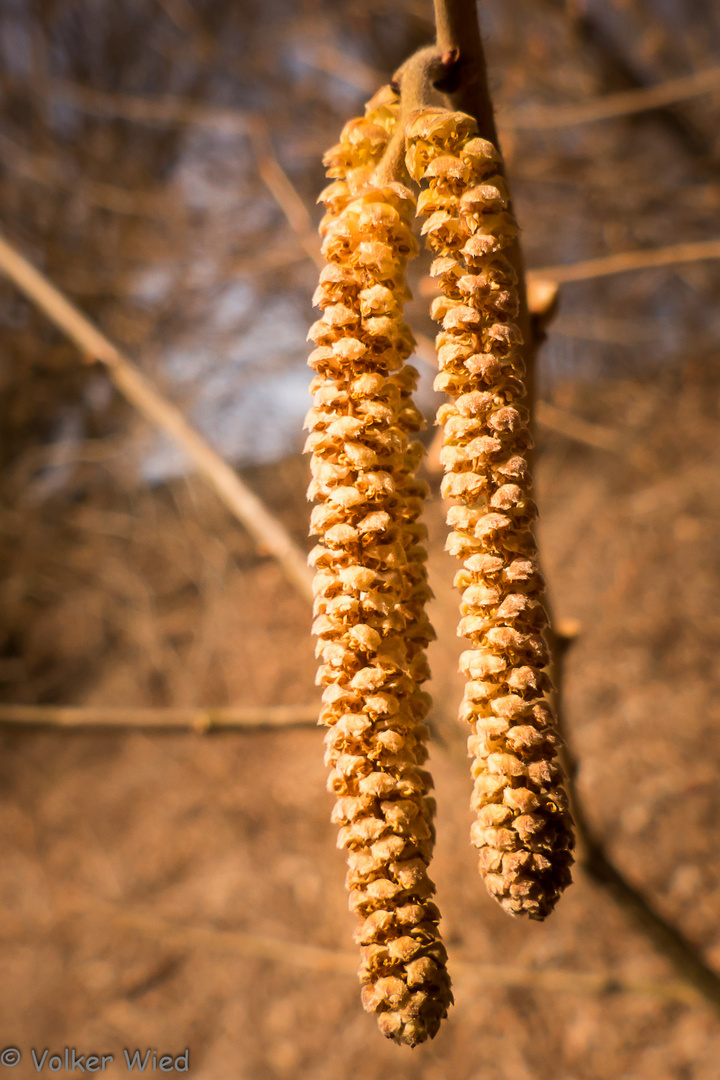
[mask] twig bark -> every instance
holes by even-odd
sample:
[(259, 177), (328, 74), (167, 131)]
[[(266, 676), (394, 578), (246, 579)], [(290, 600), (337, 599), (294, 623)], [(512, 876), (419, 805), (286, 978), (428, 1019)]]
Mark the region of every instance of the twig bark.
[(54, 80), (49, 87), (54, 99), (60, 99), (89, 114), (119, 118), (149, 124), (166, 124), (197, 125), (233, 134), (247, 134), (247, 116), (235, 109), (204, 105), (191, 99), (172, 95), (142, 96), (96, 90), (68, 80)]
[(160, 218), (165, 216), (174, 209), (172, 198), (167, 191), (157, 192), (130, 189), (89, 180), (66, 171), (50, 156), (29, 153), (18, 143), (0, 133), (0, 145), (3, 149), (4, 164), (18, 173), (46, 187), (66, 189), (78, 195), (87, 203), (119, 214)]
[(671, 265), (698, 262), (720, 258), (720, 238), (714, 238), (709, 240), (673, 245), (646, 250), (624, 252), (571, 264), (534, 269), (528, 272), (528, 277), (532, 279), (548, 279), (558, 283), (593, 279), (621, 273)]
[(248, 120), (248, 128), (255, 152), (259, 175), (274, 198), (307, 255), (320, 268), (325, 267), (325, 261), (321, 253), (319, 239), (308, 210), (292, 182), (283, 169), (274, 152), (266, 123), (263, 119), (253, 117)]
[[(180, 925), (150, 914), (118, 909), (102, 903), (101, 909), (108, 911), (115, 926), (158, 939), (173, 947), (252, 957), (319, 972), (336, 972), (343, 975), (355, 969), (357, 964), (355, 954), (299, 942), (280, 939), (271, 936), (216, 929), (212, 927)], [(685, 982), (674, 980), (631, 979), (614, 972), (602, 973), (526, 968), (476, 962), (468, 958), (457, 958), (452, 962), (456, 986), (519, 987), (543, 992), (599, 994), (616, 993), (639, 994), (692, 1005), (696, 1005), (702, 1000), (694, 989)], [(85, 917), (91, 910), (90, 905), (83, 905), (82, 913)]]
[(135, 708), (111, 707), (0, 704), (0, 723), (28, 726), (44, 726), (66, 728), (121, 728), (191, 729), (202, 732), (219, 729), (283, 729), (296, 726), (317, 726), (318, 705), (251, 707), (197, 707)]
[(434, 0), (434, 6), (438, 48), (443, 53), (457, 54), (456, 69), (457, 86), (449, 93), (453, 108), (473, 116), (477, 122), (480, 136), (487, 139), (497, 145), (498, 139), (491, 96), (488, 89), (486, 61), (482, 44), (475, 0)]
[(599, 449), (615, 453), (619, 452), (621, 442), (619, 432), (585, 420), (570, 412), (546, 401), (537, 401), (535, 418), (538, 425), (558, 433), (574, 441)]
[(711, 92), (720, 87), (720, 67), (714, 67), (690, 75), (666, 81), (651, 87), (635, 89), (608, 95), (573, 105), (529, 108), (504, 111), (503, 116), (503, 126), (521, 130), (549, 130), (626, 116), (656, 109)]
[(111, 381), (147, 420), (163, 432), (181, 449), (228, 509), (244, 526), (260, 546), (277, 559), (291, 582), (305, 598), (312, 599), (312, 579), (304, 555), (281, 524), (229, 466), (190, 425), (179, 411), (155, 390), (134, 364), (125, 356), (37, 270), (13, 247), (0, 236), (0, 272), (5, 274), (25, 296), (38, 306), (58, 328), (78, 346), (89, 362), (97, 361), (106, 366)]
[[(720, 67), (715, 67), (650, 87), (630, 90), (571, 105), (502, 110), (502, 128), (516, 130), (550, 130), (650, 111), (711, 92), (720, 86)], [(53, 96), (64, 100), (88, 113), (152, 124), (191, 124), (239, 134), (246, 134), (249, 116), (233, 109), (211, 106), (175, 95), (149, 96), (104, 92), (68, 81), (54, 80), (50, 88)], [(486, 74), (480, 39), (463, 32), (464, 18), (457, 18), (455, 7), (474, 7), (472, 0), (461, 0), (460, 4), (436, 0), (436, 9), (441, 9), (443, 30), (437, 44), (445, 52), (459, 46), (460, 89), (452, 95), (454, 107), (482, 119), (481, 130), (483, 136), (496, 142), (497, 134), (491, 104), (481, 91)], [(359, 78), (354, 66), (338, 70), (339, 58), (333, 57), (333, 65), (321, 61), (323, 70), (330, 70), (368, 92), (372, 85), (366, 70)]]
[(707, 965), (694, 946), (679, 929), (663, 917), (641, 891), (632, 884), (606, 853), (604, 844), (589, 823), (577, 786), (578, 763), (569, 741), (563, 704), (564, 667), (568, 652), (575, 638), (555, 631), (549, 635), (553, 662), (554, 700), (557, 722), (564, 744), (562, 754), (568, 780), (568, 792), (576, 827), (578, 864), (592, 881), (607, 891), (610, 896), (634, 921), (636, 925), (671, 963), (678, 975), (697, 991), (716, 1012), (720, 1013), (720, 976)]
[[(454, 80), (446, 94), (451, 106), (472, 116), (477, 122), (479, 135), (498, 147), (499, 143), (491, 96), (487, 79), (487, 70), (475, 0), (434, 0), (438, 50), (445, 56), (455, 56)], [(528, 307), (524, 260), (519, 241), (515, 241), (504, 253), (515, 269), (518, 279), (518, 298), (520, 306), (517, 323), (525, 341), (522, 350), (525, 365), (528, 403), (532, 414), (535, 397), (535, 356), (541, 340), (534, 330)]]

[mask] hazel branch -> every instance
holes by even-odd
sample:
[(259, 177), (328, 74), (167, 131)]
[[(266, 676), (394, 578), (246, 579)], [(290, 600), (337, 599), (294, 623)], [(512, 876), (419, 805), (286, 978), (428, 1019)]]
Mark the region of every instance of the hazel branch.
[(434, 0), (438, 48), (444, 56), (454, 57), (454, 71), (447, 90), (452, 108), (472, 116), (476, 120), (480, 137), (485, 138), (497, 145), (498, 139), (492, 102), (488, 87), (486, 62), (482, 44), (475, 0)]
[(661, 267), (712, 260), (720, 258), (720, 237), (707, 240), (678, 244), (644, 250), (623, 252), (570, 264), (540, 268), (529, 273), (530, 279), (548, 279), (556, 283), (589, 280), (617, 274)]
[[(452, 70), (445, 83), (446, 98), (451, 109), (466, 113), (476, 121), (479, 136), (486, 139), (499, 148), (499, 142), (487, 74), (487, 67), (481, 37), (476, 4), (476, 0), (434, 0), (437, 35), (437, 47), (448, 62), (452, 57)], [(519, 307), (517, 325), (523, 337), (521, 352), (526, 371), (527, 404), (533, 417), (535, 398), (535, 356), (542, 339), (535, 331), (528, 309), (524, 261), (519, 241), (515, 240), (505, 251), (505, 255), (517, 274), (517, 288)]]
[(436, 81), (445, 74), (446, 66), (436, 46), (430, 46), (417, 52), (406, 61), (395, 74), (393, 84), (399, 89), (400, 101), (398, 120), (387, 147), (373, 177), (373, 183), (379, 188), (396, 181), (407, 183), (409, 179), (405, 163), (406, 128), (411, 116), (416, 110), (442, 103), (442, 98), (435, 86)]
[[(92, 909), (87, 903), (76, 905), (78, 915), (86, 918), (95, 907), (110, 916), (113, 925), (158, 940), (174, 948), (249, 957), (317, 972), (335, 972), (342, 975), (352, 971), (355, 965), (355, 955), (349, 952), (257, 934), (216, 928), (212, 926), (184, 925), (145, 912), (122, 909), (110, 904), (94, 902)], [(467, 957), (458, 957), (455, 962), (455, 971), (462, 986), (519, 987), (539, 992), (597, 995), (621, 993), (642, 995), (693, 1006), (699, 1003), (698, 993), (685, 982), (677, 980), (634, 979), (613, 971), (596, 973), (567, 970), (533, 969), (509, 965), (486, 964)]]
[(304, 555), (281, 524), (220, 456), (213, 450), (175, 407), (162, 397), (133, 363), (125, 356), (42, 274), (5, 240), (0, 236), (0, 271), (72, 341), (90, 361), (97, 361), (106, 366), (111, 381), (132, 405), (154, 426), (163, 432), (181, 449), (231, 513), (240, 521), (261, 547), (276, 558), (292, 583), (305, 598), (312, 599), (312, 579)]
[(0, 704), (0, 723), (27, 726), (42, 726), (81, 729), (108, 728), (129, 729), (190, 729), (202, 732), (219, 729), (278, 729), (299, 726), (317, 726), (317, 705), (286, 706), (129, 708), (112, 707)]
[(560, 632), (556, 623), (548, 636), (552, 657), (552, 672), (555, 689), (553, 701), (558, 729), (563, 739), (562, 757), (567, 779), (567, 789), (576, 831), (578, 865), (595, 884), (605, 890), (620, 908), (628, 914), (635, 924), (669, 962), (688, 988), (693, 988), (716, 1012), (720, 1012), (720, 977), (703, 959), (695, 947), (678, 928), (663, 917), (641, 891), (632, 884), (606, 853), (605, 845), (590, 824), (577, 788), (578, 763), (570, 745), (565, 721), (563, 691), (565, 662), (575, 637)]

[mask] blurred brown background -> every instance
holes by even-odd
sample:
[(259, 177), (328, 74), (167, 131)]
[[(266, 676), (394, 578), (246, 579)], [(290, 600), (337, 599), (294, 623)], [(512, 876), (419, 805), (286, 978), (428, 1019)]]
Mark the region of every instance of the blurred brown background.
[[(452, 559), (443, 553), (442, 509), (436, 496), (428, 515), (438, 643), (432, 646), (438, 839), (434, 870), (458, 1002), (434, 1043), (410, 1053), (385, 1042), (360, 1007), (341, 854), (335, 851), (320, 732), (311, 727), (272, 732), (65, 731), (4, 725), (0, 763), (0, 1044), (24, 1051), (13, 1077), (35, 1076), (29, 1048), (121, 1054), (123, 1046), (189, 1054), (196, 1080), (412, 1080), (658, 1080), (716, 1080), (720, 1072), (720, 1019), (703, 1002), (663, 996), (661, 981), (678, 977), (619, 909), (581, 874), (547, 925), (515, 924), (486, 896), (468, 843), (470, 786), (463, 733), (454, 717), (460, 694)], [(0, 0), (0, 225), (2, 233), (94, 319), (229, 460), (304, 548), (308, 548), (301, 422), (308, 405), (305, 333), (316, 275), (302, 202), (316, 223), (322, 152), (407, 54), (433, 37), (429, 0), (305, 0)], [(697, 260), (603, 275), (603, 264), (567, 273), (558, 314), (541, 357), (537, 480), (544, 558), (556, 613), (581, 627), (567, 667), (567, 727), (581, 764), (578, 783), (590, 819), (627, 875), (720, 970), (718, 646), (718, 364), (720, 263)], [(108, 381), (3, 279), (0, 283), (0, 702), (18, 704), (134, 707), (311, 704), (317, 699), (308, 605), (174, 449), (121, 399)], [(568, 107), (720, 67), (720, 13), (711, 0), (486, 0), (481, 17), (502, 139), (530, 268), (545, 268), (720, 236), (720, 88), (595, 123)], [(589, 985), (577, 973), (628, 979), (632, 990)], [(423, 359), (422, 403), (430, 419), (437, 403)], [(417, 330), (432, 334), (416, 300)], [(118, 1060), (104, 1075), (128, 1075)]]

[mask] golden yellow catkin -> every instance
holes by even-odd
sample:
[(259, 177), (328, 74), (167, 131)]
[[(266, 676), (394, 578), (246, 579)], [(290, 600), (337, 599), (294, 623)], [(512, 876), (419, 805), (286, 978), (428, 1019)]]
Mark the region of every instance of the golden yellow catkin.
[(321, 722), (328, 727), (326, 760), (331, 768), (329, 787), (337, 797), (332, 819), (340, 825), (339, 845), (348, 849), (350, 906), (362, 919), (354, 937), (362, 947), (361, 979), (364, 1008), (375, 1013), (382, 1033), (397, 1042), (413, 1046), (434, 1035), (452, 1000), (432, 883), (427, 872), (434, 836), (430, 775), (423, 769), (429, 697), (420, 688), (428, 673), (424, 649), (432, 633), (423, 610), (428, 591), (418, 518), (425, 489), (413, 476), (421, 453), (408, 437), (422, 422), (409, 397), (417, 374), (404, 363), (415, 344), (403, 318), (406, 261), (418, 249), (409, 227), (416, 208), (413, 195), (398, 183), (373, 188), (371, 175), (385, 148), (395, 119), (396, 99), (387, 89), (370, 102), (366, 116), (345, 126), (341, 140), (324, 158), (332, 183), (322, 196), (328, 211), (321, 225), (326, 266), (314, 299), (324, 315), (311, 329), (314, 406), (308, 417), (312, 480), (309, 496), (316, 501), (310, 528), (320, 539), (310, 558), (315, 568), (315, 632), (322, 661), (317, 679), (324, 688)]
[(468, 750), (473, 760), (475, 822), (471, 833), (488, 890), (509, 913), (543, 920), (571, 880), (573, 836), (562, 772), (556, 758), (558, 739), (547, 694), (551, 689), (544, 631), (547, 621), (533, 529), (536, 512), (527, 455), (531, 443), (524, 394), (516, 273), (503, 252), (518, 235), (497, 150), (480, 137), (471, 116), (429, 108), (416, 115), (409, 124), (406, 160), (411, 177), (426, 184), (418, 200), (418, 212), (428, 215), (422, 230), (436, 258), (430, 272), (438, 279), (443, 295), (434, 301), (431, 314), (443, 327), (437, 338), (439, 373), (434, 386), (452, 398), (437, 414), (444, 427), (442, 495), (456, 502), (446, 516), (451, 529), (446, 548), (464, 563), (454, 582), (462, 591), (460, 633), (472, 643), (460, 658), (467, 681), (461, 715), (472, 727)]

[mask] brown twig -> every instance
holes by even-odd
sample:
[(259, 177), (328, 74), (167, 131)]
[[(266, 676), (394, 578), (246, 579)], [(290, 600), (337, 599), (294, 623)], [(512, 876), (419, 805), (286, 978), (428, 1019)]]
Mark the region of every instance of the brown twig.
[(592, 279), (621, 273), (671, 265), (695, 262), (720, 258), (720, 239), (715, 239), (672, 245), (646, 250), (625, 252), (566, 265), (539, 268), (527, 272), (530, 278), (546, 278), (558, 283)]
[(568, 781), (568, 792), (576, 827), (578, 864), (592, 881), (607, 891), (612, 898), (634, 921), (636, 925), (671, 963), (678, 975), (697, 991), (716, 1012), (720, 1012), (720, 976), (706, 964), (693, 944), (671, 923), (663, 917), (641, 891), (634, 886), (607, 855), (604, 844), (589, 823), (577, 787), (578, 764), (569, 742), (563, 707), (564, 666), (569, 649), (576, 637), (555, 632), (549, 635), (553, 663), (554, 699), (557, 722), (564, 742), (563, 755)]
[(87, 113), (152, 124), (196, 125), (236, 134), (247, 134), (247, 115), (234, 109), (209, 106), (175, 95), (142, 96), (96, 90), (67, 80), (53, 80), (49, 89), (54, 98), (63, 100)]
[(618, 432), (600, 425), (585, 420), (578, 416), (549, 402), (538, 400), (536, 404), (536, 420), (539, 426), (556, 432), (574, 441), (599, 449), (615, 453), (619, 451), (620, 443), (620, 436)]
[(0, 133), (0, 144), (6, 152), (4, 156), (6, 165), (21, 175), (47, 187), (68, 189), (77, 194), (88, 204), (120, 214), (152, 217), (162, 217), (168, 213), (170, 200), (167, 191), (159, 192), (137, 191), (76, 176), (60, 167), (54, 157), (28, 153), (22, 146)]
[[(720, 66), (650, 87), (625, 91), (574, 105), (503, 110), (503, 128), (523, 130), (538, 129), (549, 130), (648, 111), (711, 92), (720, 86)], [(206, 105), (173, 94), (154, 97), (101, 91), (68, 81), (53, 80), (50, 92), (87, 112), (147, 123), (193, 124), (236, 133), (246, 133), (248, 116), (231, 109)], [(451, 95), (454, 107), (477, 117), (483, 136), (497, 142), (496, 126), (489, 96), (484, 93), (486, 70), (480, 38), (464, 30), (478, 21), (456, 13), (456, 9), (474, 8), (473, 0), (435, 0), (443, 31), (438, 37), (438, 44), (445, 53), (459, 48), (458, 71), (459, 89)], [(332, 54), (331, 62), (326, 62), (330, 52), (319, 50), (315, 65), (342, 77), (368, 92), (377, 82), (370, 83), (370, 70), (364, 66), (338, 69), (342, 58)]]
[[(434, 0), (435, 19), (437, 30), (437, 46), (443, 56), (456, 58), (447, 95), (451, 107), (469, 114), (477, 121), (479, 134), (498, 147), (499, 143), (491, 96), (487, 79), (487, 69), (475, 0)], [(520, 306), (517, 323), (524, 340), (522, 351), (526, 372), (527, 397), (532, 413), (535, 396), (535, 356), (541, 340), (535, 332), (529, 313), (524, 262), (520, 244), (517, 240), (503, 252), (516, 270), (518, 281), (518, 298)]]
[(325, 261), (320, 250), (320, 243), (309, 212), (304, 202), (280, 164), (274, 152), (266, 123), (262, 118), (254, 117), (248, 119), (248, 129), (255, 151), (259, 174), (285, 216), (289, 224), (309, 258), (319, 267), (324, 267)]
[(89, 360), (104, 364), (114, 385), (149, 422), (162, 431), (181, 449), (228, 509), (245, 527), (259, 545), (277, 559), (291, 582), (305, 598), (312, 599), (312, 579), (304, 555), (281, 524), (229, 466), (190, 425), (180, 412), (154, 389), (135, 365), (125, 356), (37, 270), (5, 240), (0, 237), (0, 270), (72, 340)]
[(45, 726), (67, 728), (126, 728), (191, 729), (204, 732), (213, 729), (276, 729), (300, 726), (317, 726), (318, 705), (296, 706), (237, 707), (197, 707), (134, 708), (91, 706), (19, 705), (1, 704), (0, 709), (0, 723), (28, 726)]
[[(356, 969), (356, 956), (352, 953), (264, 935), (177, 924), (156, 916), (134, 911), (122, 911), (103, 903), (102, 909), (112, 911), (111, 918), (114, 926), (137, 932), (182, 949), (192, 949), (251, 957), (321, 972), (336, 972), (343, 975)], [(631, 979), (616, 973), (594, 973), (560, 970), (537, 969), (480, 963), (467, 958), (458, 958), (452, 962), (457, 984), (490, 986), (520, 987), (538, 991), (593, 994), (626, 993), (656, 996), (662, 999), (696, 1005), (700, 999), (698, 993), (684, 982), (671, 980)], [(81, 910), (84, 916), (92, 909), (84, 903)]]
[(359, 89), (364, 94), (371, 95), (383, 81), (386, 77), (378, 70), (350, 55), (326, 43), (316, 45), (311, 63), (316, 69), (331, 75), (340, 80)]
[(715, 67), (667, 81), (648, 88), (639, 88), (612, 94), (576, 104), (564, 106), (526, 108), (504, 111), (502, 125), (521, 130), (548, 130), (625, 116), (656, 109), (714, 91), (720, 86), (720, 67)]
[(479, 134), (497, 145), (498, 139), (491, 96), (488, 89), (486, 61), (482, 44), (475, 0), (434, 0), (434, 6), (438, 48), (442, 54), (454, 54), (456, 58), (455, 84), (448, 94), (453, 107), (474, 117), (478, 124)]

